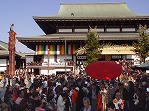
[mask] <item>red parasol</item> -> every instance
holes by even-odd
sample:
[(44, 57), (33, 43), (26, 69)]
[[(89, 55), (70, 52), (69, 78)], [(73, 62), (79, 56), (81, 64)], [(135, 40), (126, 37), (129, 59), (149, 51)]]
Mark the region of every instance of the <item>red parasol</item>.
[(86, 67), (86, 71), (87, 75), (91, 76), (93, 78), (101, 80), (107, 80), (118, 77), (122, 72), (122, 67), (118, 64), (114, 62), (110, 61), (98, 61), (96, 62), (91, 63)]

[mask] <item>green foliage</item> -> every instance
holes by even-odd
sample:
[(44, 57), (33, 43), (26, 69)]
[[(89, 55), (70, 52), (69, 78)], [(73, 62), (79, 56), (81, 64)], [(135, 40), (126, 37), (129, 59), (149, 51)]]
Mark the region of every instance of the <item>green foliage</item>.
[(142, 62), (145, 62), (145, 58), (149, 56), (149, 37), (147, 31), (147, 26), (146, 25), (144, 26), (140, 25), (139, 28), (139, 30), (138, 30), (140, 38), (139, 38), (137, 42), (133, 44), (134, 48), (135, 48), (135, 52), (139, 54), (142, 59)]
[(101, 50), (102, 46), (100, 43), (99, 38), (95, 30), (94, 28), (94, 30), (90, 28), (89, 32), (87, 34), (86, 46), (85, 44), (86, 51), (87, 63), (89, 63), (93, 62), (98, 61), (99, 55), (101, 54)]

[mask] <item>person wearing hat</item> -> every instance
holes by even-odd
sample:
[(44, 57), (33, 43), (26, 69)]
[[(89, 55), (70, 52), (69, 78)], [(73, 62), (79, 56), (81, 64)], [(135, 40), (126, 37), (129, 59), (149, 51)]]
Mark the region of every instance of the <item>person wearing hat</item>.
[(72, 92), (71, 98), (72, 102), (72, 111), (76, 111), (76, 102), (78, 97), (79, 87), (76, 87)]

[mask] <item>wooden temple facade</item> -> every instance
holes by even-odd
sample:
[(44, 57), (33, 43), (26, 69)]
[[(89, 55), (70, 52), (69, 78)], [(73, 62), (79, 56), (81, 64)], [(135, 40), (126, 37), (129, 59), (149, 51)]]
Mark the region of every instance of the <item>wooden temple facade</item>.
[(34, 73), (43, 74), (49, 74), (61, 72), (65, 72), (74, 70), (74, 67), (78, 65), (79, 62), (86, 59), (85, 55), (81, 55), (77, 56), (75, 55), (75, 51), (80, 47), (84, 45), (87, 38), (87, 33), (90, 27), (94, 28), (95, 26), (97, 32), (99, 36), (100, 41), (106, 44), (107, 43), (113, 44), (113, 46), (105, 47), (103, 49), (102, 54), (99, 58), (99, 60), (110, 60), (129, 59), (133, 60), (135, 58), (135, 54), (133, 50), (132, 44), (139, 38), (139, 34), (137, 32), (139, 24), (149, 26), (149, 16), (144, 15), (140, 15), (133, 12), (128, 8), (126, 3), (87, 3), (83, 4), (61, 4), (58, 14), (51, 16), (44, 16), (46, 17), (38, 16), (33, 16), (33, 18), (40, 28), (44, 31), (45, 35), (40, 36), (22, 37), (17, 37), (18, 41), (24, 44), (29, 48), (35, 51), (35, 56), (28, 56), (27, 61), (27, 69), (34, 69)]

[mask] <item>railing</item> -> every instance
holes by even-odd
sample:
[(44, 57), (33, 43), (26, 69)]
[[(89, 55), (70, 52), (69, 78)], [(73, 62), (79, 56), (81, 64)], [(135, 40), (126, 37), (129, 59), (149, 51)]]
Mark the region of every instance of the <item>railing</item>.
[(29, 62), (28, 61), (27, 66), (42, 66), (42, 63), (40, 62)]
[[(38, 62), (29, 62), (28, 61), (27, 66), (48, 66), (48, 63), (49, 62), (42, 62), (44, 63)], [(53, 63), (49, 63), (50, 66), (64, 66), (65, 64), (65, 62), (51, 62)], [(66, 64), (66, 66), (73, 66), (74, 65), (73, 62), (69, 61), (67, 61)]]

